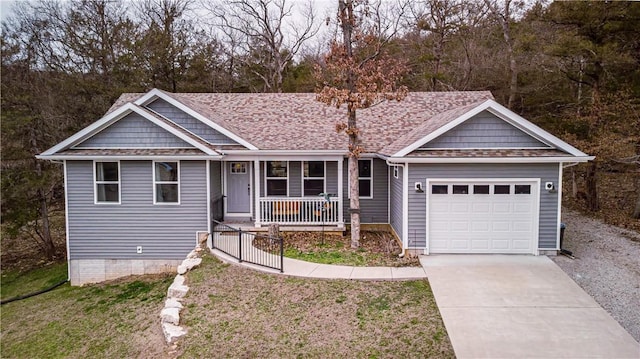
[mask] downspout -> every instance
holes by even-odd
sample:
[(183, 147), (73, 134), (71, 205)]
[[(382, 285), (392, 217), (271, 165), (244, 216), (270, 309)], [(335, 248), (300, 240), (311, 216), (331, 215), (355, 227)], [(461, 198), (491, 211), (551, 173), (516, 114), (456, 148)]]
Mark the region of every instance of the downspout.
[[(389, 159), (385, 159), (385, 164), (386, 162), (387, 166), (397, 166), (402, 168), (403, 169), (402, 174), (403, 172), (403, 176), (407, 176), (407, 174), (405, 170), (405, 165), (402, 163), (393, 163), (393, 164), (389, 162)], [(398, 256), (399, 258), (403, 258), (405, 256), (405, 252), (404, 247), (402, 251)], [(408, 215), (404, 213), (403, 213), (403, 215)]]

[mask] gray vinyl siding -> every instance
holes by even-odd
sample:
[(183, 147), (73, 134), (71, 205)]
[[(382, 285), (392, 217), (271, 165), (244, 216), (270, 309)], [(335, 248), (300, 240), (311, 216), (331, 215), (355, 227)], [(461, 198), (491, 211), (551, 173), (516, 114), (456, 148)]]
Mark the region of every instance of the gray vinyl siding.
[(131, 113), (85, 141), (75, 146), (77, 148), (164, 148), (168, 147), (175, 148), (192, 148), (193, 146), (187, 143), (160, 127), (136, 113)]
[[(121, 204), (94, 204), (93, 161), (67, 161), (68, 222), (70, 259), (183, 259), (196, 245), (196, 231), (207, 231), (206, 165), (204, 161), (180, 161), (180, 205), (153, 205), (152, 161), (120, 161), (121, 183)], [(136, 254), (136, 246), (143, 246), (143, 254)]]
[(484, 111), (475, 116), (445, 133), (420, 148), (516, 148), (547, 147), (548, 146), (508, 123), (487, 111)]
[(219, 197), (223, 194), (222, 191), (222, 163), (217, 161), (210, 161), (210, 189), (211, 199), (215, 199)]
[(403, 231), (402, 233), (403, 227), (403, 180), (404, 172), (403, 168), (399, 166), (398, 169), (398, 177), (397, 179), (393, 177), (393, 168), (389, 169), (392, 175), (390, 177), (390, 206), (389, 210), (390, 216), (390, 224), (393, 228), (398, 236), (402, 239)]
[[(333, 195), (337, 196), (338, 192), (338, 162), (334, 161), (325, 161), (325, 184), (326, 192)], [(347, 180), (346, 179), (343, 172), (343, 180)]]
[[(388, 208), (388, 167), (383, 160), (375, 158), (373, 161), (373, 198), (369, 199), (365, 198), (360, 198), (360, 217), (361, 223), (389, 223)], [(349, 207), (350, 209), (348, 183), (349, 179), (348, 174), (348, 162), (345, 158), (344, 165), (343, 191), (344, 195), (343, 205), (344, 207), (344, 217), (345, 223), (350, 223), (350, 218)]]
[(288, 165), (289, 166), (288, 171), (289, 180), (288, 183), (288, 193), (290, 197), (302, 197), (302, 163), (299, 161), (290, 161)]
[(424, 186), (426, 178), (445, 178), (449, 179), (466, 178), (540, 178), (539, 243), (538, 247), (544, 249), (556, 249), (557, 227), (558, 193), (551, 193), (544, 189), (544, 182), (551, 181), (557, 185), (559, 178), (558, 164), (553, 164), (444, 164), (440, 165), (426, 164), (410, 164), (408, 172), (409, 176), (408, 187), (408, 209), (409, 245), (424, 248), (426, 244), (426, 193), (417, 193), (413, 188), (414, 182), (421, 182)]
[(162, 99), (158, 99), (146, 106), (150, 109), (160, 114), (200, 137), (213, 144), (237, 144), (237, 142), (233, 140), (199, 120), (193, 117)]

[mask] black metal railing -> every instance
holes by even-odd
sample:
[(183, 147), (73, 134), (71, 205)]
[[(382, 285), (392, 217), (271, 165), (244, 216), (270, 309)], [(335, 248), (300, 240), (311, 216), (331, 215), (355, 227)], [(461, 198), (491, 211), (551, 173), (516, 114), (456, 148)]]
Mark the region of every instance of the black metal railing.
[(244, 231), (240, 229), (229, 226), (216, 220), (212, 220), (212, 248), (220, 251), (235, 258), (240, 262), (246, 262), (278, 270), (283, 273), (283, 238), (271, 237), (266, 234), (261, 234)]

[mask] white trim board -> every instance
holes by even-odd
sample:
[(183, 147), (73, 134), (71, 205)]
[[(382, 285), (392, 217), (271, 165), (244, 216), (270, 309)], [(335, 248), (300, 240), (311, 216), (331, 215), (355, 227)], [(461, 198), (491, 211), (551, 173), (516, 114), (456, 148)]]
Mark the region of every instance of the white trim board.
[(538, 140), (577, 157), (586, 157), (589, 156), (579, 150), (525, 119), (514, 112), (501, 105), (494, 100), (489, 99), (481, 104), (429, 134), (416, 141), (408, 146), (392, 155), (391, 157), (403, 157), (434, 139), (447, 132), (481, 112), (486, 110)]

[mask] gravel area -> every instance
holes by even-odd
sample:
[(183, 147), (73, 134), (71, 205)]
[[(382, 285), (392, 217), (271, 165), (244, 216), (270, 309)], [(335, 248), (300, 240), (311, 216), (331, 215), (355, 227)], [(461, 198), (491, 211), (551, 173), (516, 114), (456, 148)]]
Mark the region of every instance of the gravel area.
[(636, 340), (640, 343), (640, 233), (605, 224), (598, 220), (586, 217), (577, 212), (563, 209), (563, 221), (567, 226), (564, 237), (563, 248), (572, 251), (576, 259), (572, 259), (559, 255), (553, 259), (570, 277), (588, 293), (626, 329)]

